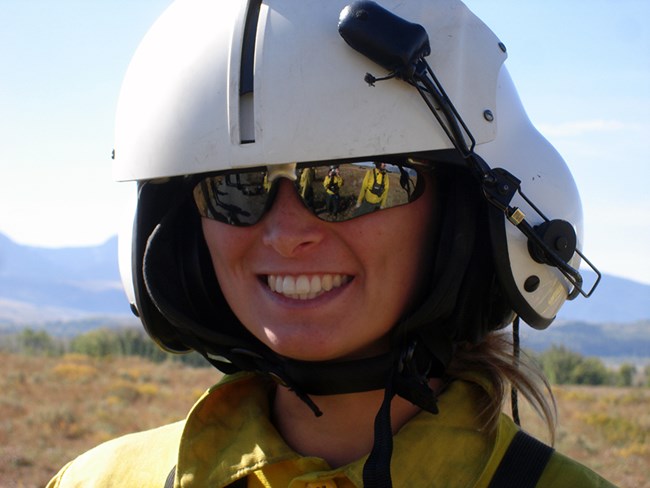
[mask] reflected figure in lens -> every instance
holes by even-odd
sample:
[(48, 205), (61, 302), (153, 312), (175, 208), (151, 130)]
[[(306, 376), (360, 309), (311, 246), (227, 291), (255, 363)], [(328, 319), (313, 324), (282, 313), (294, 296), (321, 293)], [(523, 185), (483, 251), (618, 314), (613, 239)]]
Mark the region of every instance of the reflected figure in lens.
[(271, 186), (271, 184), (268, 179), (268, 173), (265, 172), (264, 175), (263, 179), (263, 183), (262, 187), (263, 187), (265, 193), (266, 193), (270, 192)]
[(299, 189), (300, 195), (303, 201), (309, 208), (313, 210), (315, 209), (314, 202), (314, 193), (313, 189), (312, 184), (315, 178), (315, 171), (313, 167), (309, 167), (303, 169), (300, 176), (300, 184)]
[(385, 163), (375, 162), (375, 167), (367, 171), (364, 177), (355, 208), (355, 215), (361, 215), (373, 212), (376, 210), (385, 208), (389, 191), (389, 180)]
[(338, 166), (330, 166), (328, 173), (324, 179), (323, 183), (326, 193), (326, 206), (327, 212), (334, 216), (338, 216), (340, 205), (340, 190), (344, 183)]

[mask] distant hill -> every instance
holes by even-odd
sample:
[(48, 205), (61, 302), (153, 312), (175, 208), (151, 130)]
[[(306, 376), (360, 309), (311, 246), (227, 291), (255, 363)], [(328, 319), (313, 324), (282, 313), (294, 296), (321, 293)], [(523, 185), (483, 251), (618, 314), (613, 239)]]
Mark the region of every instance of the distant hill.
[[(588, 300), (579, 295), (575, 300), (565, 303), (558, 315), (558, 319), (601, 323), (606, 322), (634, 322), (650, 318), (650, 286), (630, 280), (610, 275), (603, 275), (602, 279), (593, 295)], [(596, 278), (594, 272), (582, 270), (586, 283), (594, 283)]]
[[(9, 332), (25, 326), (38, 326), (58, 335), (69, 335), (102, 325), (115, 326), (139, 323), (132, 315), (122, 287), (118, 269), (116, 236), (99, 246), (51, 249), (19, 245), (0, 233), (0, 332)], [(625, 353), (650, 357), (650, 286), (610, 275), (604, 275), (599, 287), (590, 299), (579, 297), (564, 306), (554, 324), (545, 331), (539, 332), (525, 327), (522, 333), (529, 347), (540, 349), (552, 344), (564, 344), (576, 351), (591, 355), (619, 355)], [(585, 271), (585, 282), (593, 282), (594, 275)]]
[(130, 316), (131, 312), (119, 276), (117, 256), (117, 238), (113, 237), (100, 246), (52, 249), (19, 245), (0, 233), (0, 323), (38, 322), (75, 319), (96, 315)]
[(595, 356), (603, 358), (620, 358), (633, 361), (644, 358), (646, 362), (650, 361), (650, 320), (625, 323), (596, 323), (577, 321), (563, 321), (559, 320), (550, 325), (546, 330), (540, 331), (527, 327), (521, 329), (522, 347), (537, 351), (542, 351), (553, 345), (562, 345), (571, 350), (586, 356)]

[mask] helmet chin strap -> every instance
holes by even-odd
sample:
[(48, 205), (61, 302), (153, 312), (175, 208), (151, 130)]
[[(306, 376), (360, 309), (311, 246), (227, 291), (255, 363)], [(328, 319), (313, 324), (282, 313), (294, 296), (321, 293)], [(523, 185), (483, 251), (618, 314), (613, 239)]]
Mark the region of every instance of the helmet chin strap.
[(281, 357), (271, 351), (261, 353), (242, 348), (235, 348), (223, 351), (219, 354), (208, 352), (202, 352), (206, 359), (218, 369), (227, 371), (231, 369), (237, 370), (256, 371), (269, 377), (279, 384), (292, 390), (310, 407), (317, 417), (323, 414), (311, 396), (319, 396), (345, 394), (385, 389), (390, 386), (391, 391), (427, 411), (438, 413), (434, 395), (428, 384), (430, 378), (439, 378), (444, 374), (445, 366), (426, 350), (417, 340), (413, 340), (406, 347), (375, 357), (343, 361), (312, 362), (295, 360)]
[[(434, 415), (438, 413), (436, 392), (429, 387), (429, 379), (442, 377), (446, 368), (415, 340), (396, 352), (371, 358), (340, 362), (313, 362), (285, 360), (279, 363), (271, 363), (261, 355), (242, 350), (230, 350), (226, 356), (241, 369), (260, 371), (291, 390), (310, 407), (317, 417), (323, 414), (310, 395), (328, 395), (384, 389), (384, 399), (375, 417), (373, 447), (364, 465), (363, 472), (364, 487), (383, 488), (392, 488), (390, 468), (393, 446), (393, 438), (391, 418), (391, 403), (396, 394)], [(207, 354), (208, 360), (219, 369), (223, 369), (223, 359)]]

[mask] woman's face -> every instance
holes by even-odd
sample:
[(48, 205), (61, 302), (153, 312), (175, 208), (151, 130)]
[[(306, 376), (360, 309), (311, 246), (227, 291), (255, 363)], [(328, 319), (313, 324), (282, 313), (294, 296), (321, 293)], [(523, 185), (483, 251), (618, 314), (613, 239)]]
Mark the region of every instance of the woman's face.
[(368, 357), (387, 351), (388, 332), (411, 305), (421, 287), (423, 277), (428, 274), (437, 211), (434, 185), (429, 178), (424, 194), (414, 202), (342, 222), (330, 223), (321, 221), (303, 206), (290, 181), (281, 179), (273, 206), (261, 221), (251, 227), (238, 227), (202, 218), (203, 231), (221, 289), (233, 311), (245, 327), (261, 341), (280, 355), (300, 360), (319, 361)]

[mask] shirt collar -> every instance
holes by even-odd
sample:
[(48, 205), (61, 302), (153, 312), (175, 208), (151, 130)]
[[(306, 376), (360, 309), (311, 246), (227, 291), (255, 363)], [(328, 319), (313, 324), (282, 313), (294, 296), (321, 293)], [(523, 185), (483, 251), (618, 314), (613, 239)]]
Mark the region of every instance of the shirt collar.
[[(225, 486), (260, 469), (269, 476), (284, 476), (296, 480), (312, 481), (329, 478), (348, 478), (354, 485), (361, 486), (364, 458), (332, 471), (324, 460), (300, 456), (287, 445), (270, 421), (270, 403), (275, 384), (249, 372), (226, 377), (217, 385), (205, 393), (188, 415), (179, 451), (178, 472), (183, 486)], [(495, 433), (487, 434), (478, 414), (488, 392), (479, 377), (476, 381), (453, 381), (439, 397), (439, 414), (419, 413), (395, 435), (391, 469), (394, 486), (422, 486), (428, 479), (451, 479), (458, 486), (471, 486), (480, 476), (493, 450)]]

